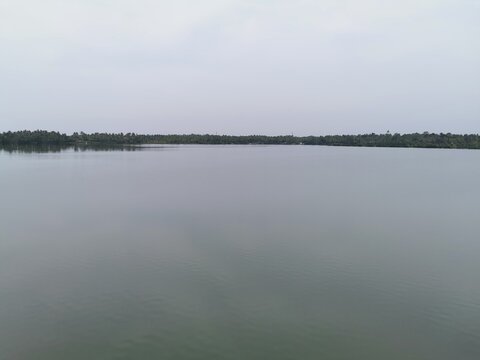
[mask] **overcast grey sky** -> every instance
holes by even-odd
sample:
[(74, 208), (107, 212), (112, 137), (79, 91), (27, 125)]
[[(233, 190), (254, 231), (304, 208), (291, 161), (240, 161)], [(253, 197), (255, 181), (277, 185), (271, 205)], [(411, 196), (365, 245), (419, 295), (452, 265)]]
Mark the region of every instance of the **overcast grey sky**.
[(150, 133), (309, 134), (419, 131), (473, 133), (480, 132), (480, 0), (172, 0), (0, 0), (0, 131), (37, 128), (63, 131), (114, 131)]

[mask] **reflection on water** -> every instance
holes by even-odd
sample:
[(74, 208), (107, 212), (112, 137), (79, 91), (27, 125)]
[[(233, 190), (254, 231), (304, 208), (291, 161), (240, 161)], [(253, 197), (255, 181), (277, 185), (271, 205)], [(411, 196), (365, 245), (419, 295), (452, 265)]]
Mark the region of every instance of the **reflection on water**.
[(480, 359), (480, 250), (478, 212), (480, 191), (478, 187), (480, 152), (440, 150), (339, 148), (288, 146), (174, 146), (131, 148), (115, 151), (68, 148), (33, 157), (27, 152), (0, 152), (0, 312), (0, 360), (102, 359), (403, 359)]
[(47, 145), (43, 146), (37, 145), (18, 145), (0, 146), (0, 152), (3, 151), (11, 154), (12, 153), (58, 153), (70, 150), (77, 152), (80, 151), (136, 151), (141, 150), (145, 148), (144, 146), (128, 145), (87, 145), (66, 146), (58, 145)]

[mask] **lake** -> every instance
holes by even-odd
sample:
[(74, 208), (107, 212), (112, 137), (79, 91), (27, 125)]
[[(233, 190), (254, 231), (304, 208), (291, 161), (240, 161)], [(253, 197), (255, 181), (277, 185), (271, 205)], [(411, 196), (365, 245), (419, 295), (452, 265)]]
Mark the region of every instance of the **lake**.
[(255, 359), (479, 360), (480, 353), (480, 151), (302, 146), (160, 146), (120, 151), (76, 151), (69, 149), (54, 153), (0, 152), (0, 360), (115, 359)]

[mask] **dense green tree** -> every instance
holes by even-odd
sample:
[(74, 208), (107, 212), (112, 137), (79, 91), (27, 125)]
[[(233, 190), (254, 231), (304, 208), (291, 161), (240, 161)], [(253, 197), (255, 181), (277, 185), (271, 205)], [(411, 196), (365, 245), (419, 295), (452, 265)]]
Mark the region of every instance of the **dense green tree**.
[(251, 135), (245, 136), (214, 135), (208, 134), (200, 135), (196, 134), (143, 135), (132, 133), (97, 133), (87, 134), (83, 132), (68, 135), (57, 132), (40, 130), (32, 131), (25, 130), (13, 132), (9, 131), (0, 134), (0, 146), (105, 146), (151, 144), (232, 144), (299, 145), (354, 146), (375, 147), (406, 147), (429, 148), (449, 148), (480, 149), (480, 136), (477, 134), (463, 135), (446, 133), (434, 134), (429, 132), (408, 134), (391, 133), (381, 134), (343, 135), (312, 136), (298, 137), (290, 135), (280, 136)]

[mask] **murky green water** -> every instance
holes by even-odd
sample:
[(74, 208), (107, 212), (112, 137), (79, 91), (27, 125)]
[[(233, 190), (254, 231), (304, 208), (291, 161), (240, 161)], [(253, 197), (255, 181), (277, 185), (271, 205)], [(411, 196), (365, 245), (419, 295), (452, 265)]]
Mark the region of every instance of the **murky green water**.
[(346, 359), (479, 360), (480, 352), (480, 151), (343, 148), (285, 146), (179, 146), (130, 151), (68, 152), (35, 154), (0, 152), (0, 360), (113, 359)]

